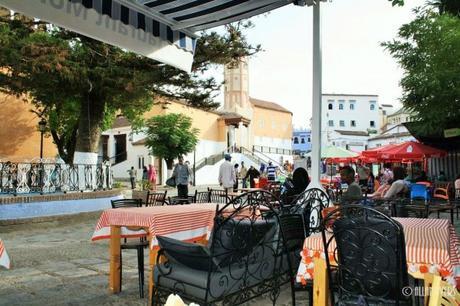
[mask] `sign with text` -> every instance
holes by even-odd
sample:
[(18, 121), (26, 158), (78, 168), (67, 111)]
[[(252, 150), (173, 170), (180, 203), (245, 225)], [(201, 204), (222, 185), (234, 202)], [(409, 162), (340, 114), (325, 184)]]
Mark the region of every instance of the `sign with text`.
[(195, 43), (195, 39), (191, 38), (180, 32), (173, 31), (165, 25), (154, 20), (146, 14), (134, 10), (114, 0), (110, 1), (110, 6), (106, 7), (106, 3), (101, 0), (94, 0), (86, 7), (81, 1), (73, 0), (0, 0), (0, 5), (28, 16), (40, 19), (92, 38), (139, 54), (189, 72), (192, 66)]
[(453, 129), (448, 129), (444, 130), (444, 136), (445, 138), (449, 138), (453, 137), (460, 136), (460, 128), (451, 128)]

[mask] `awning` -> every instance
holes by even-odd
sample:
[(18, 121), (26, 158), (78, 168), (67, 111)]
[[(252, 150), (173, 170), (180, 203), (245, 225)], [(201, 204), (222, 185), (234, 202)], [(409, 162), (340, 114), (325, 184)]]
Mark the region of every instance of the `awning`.
[(32, 17), (38, 18), (84, 35), (137, 53), (189, 72), (191, 68), (196, 44), (196, 36), (194, 32), (214, 27), (258, 15), (291, 3), (303, 5), (303, 1), (284, 0), (139, 0), (0, 0), (0, 5)]

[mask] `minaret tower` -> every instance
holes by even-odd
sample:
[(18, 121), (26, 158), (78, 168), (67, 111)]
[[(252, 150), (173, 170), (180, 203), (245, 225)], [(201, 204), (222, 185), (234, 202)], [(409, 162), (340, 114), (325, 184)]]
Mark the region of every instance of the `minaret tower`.
[(240, 62), (233, 66), (224, 68), (224, 76), (225, 82), (224, 86), (225, 90), (224, 105), (224, 110), (228, 112), (233, 112), (241, 115), (249, 119), (252, 117), (251, 107), (249, 99), (249, 76), (247, 60), (246, 58), (241, 58)]
[(238, 63), (232, 66), (228, 66), (224, 68), (224, 77), (225, 81), (224, 88), (224, 112), (229, 113), (226, 118), (227, 132), (228, 138), (227, 136), (228, 145), (247, 148), (251, 148), (252, 144), (252, 129), (250, 125), (253, 115), (253, 111), (249, 96), (249, 83), (248, 60), (245, 58), (241, 58)]

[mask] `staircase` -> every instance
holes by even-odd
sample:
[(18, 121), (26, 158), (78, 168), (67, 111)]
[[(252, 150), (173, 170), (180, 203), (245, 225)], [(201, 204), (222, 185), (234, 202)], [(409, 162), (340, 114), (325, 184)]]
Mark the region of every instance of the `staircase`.
[(283, 167), (278, 161), (274, 160), (260, 151), (254, 149), (253, 151), (247, 149), (243, 147), (240, 147), (235, 149), (232, 147), (230, 147), (225, 150), (202, 159), (198, 161), (195, 165), (195, 170), (196, 172), (204, 167), (208, 165), (214, 165), (223, 159), (225, 154), (230, 153), (238, 153), (243, 155), (257, 165), (257, 166), (263, 163), (267, 166), (270, 161), (274, 165), (278, 167), (283, 175), (287, 175), (284, 171)]

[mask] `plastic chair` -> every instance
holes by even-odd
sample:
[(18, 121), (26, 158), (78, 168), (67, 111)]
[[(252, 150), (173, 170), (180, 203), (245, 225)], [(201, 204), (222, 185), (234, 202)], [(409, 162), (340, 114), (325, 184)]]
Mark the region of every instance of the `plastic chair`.
[(429, 201), (430, 199), (429, 189), (428, 189), (426, 185), (422, 184), (411, 184), (410, 187), (410, 198), (411, 200), (418, 199), (424, 199), (425, 201)]

